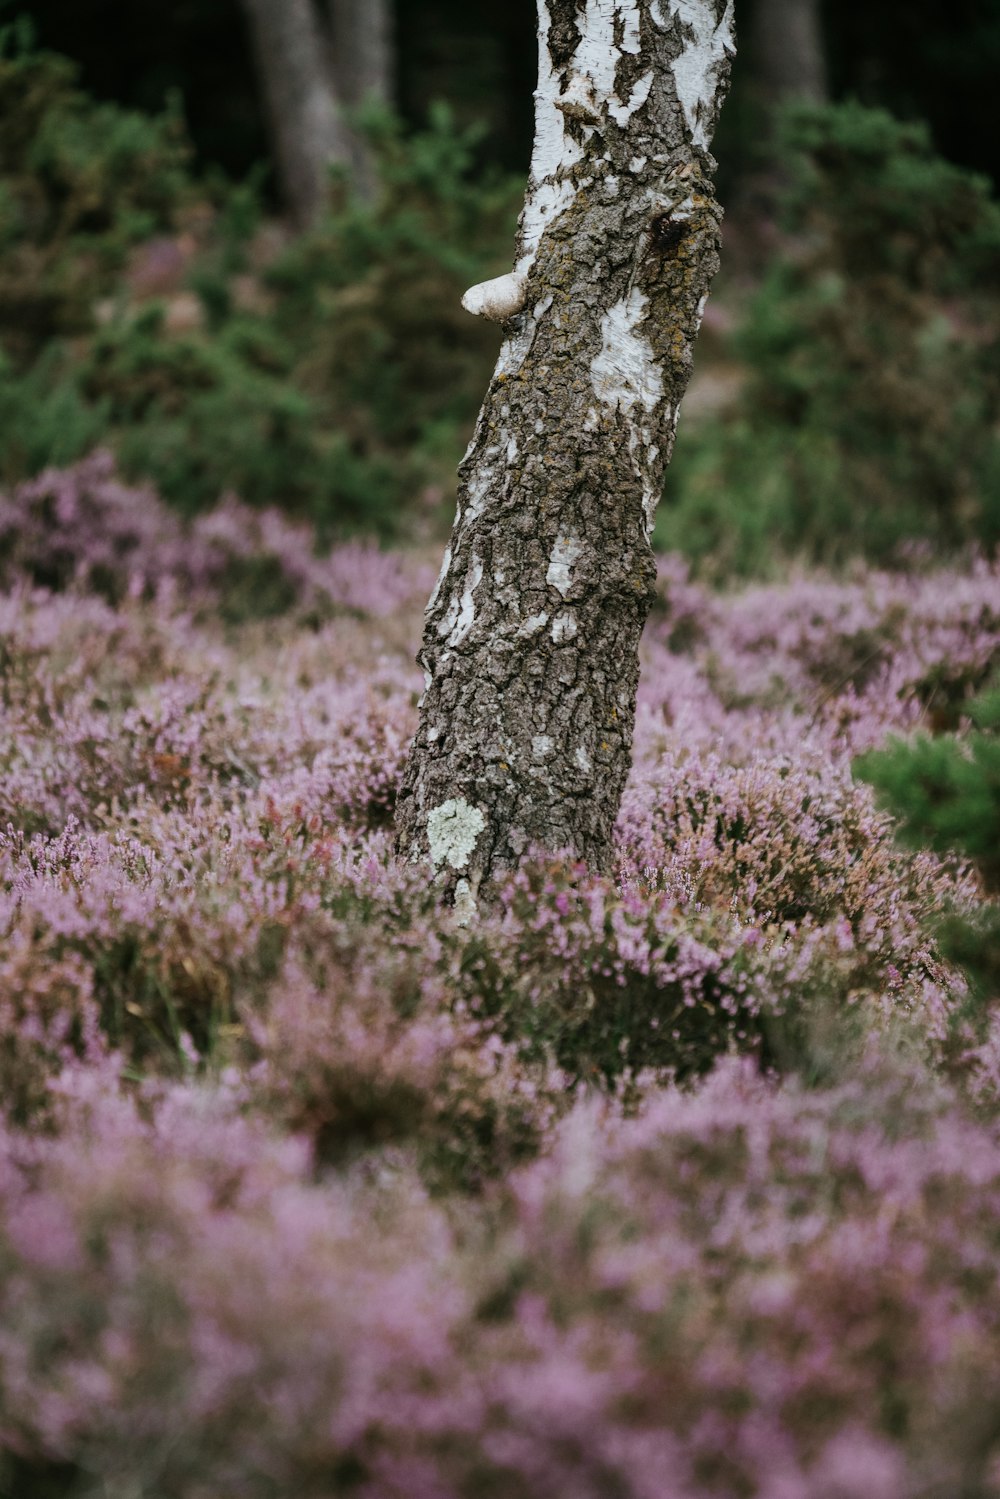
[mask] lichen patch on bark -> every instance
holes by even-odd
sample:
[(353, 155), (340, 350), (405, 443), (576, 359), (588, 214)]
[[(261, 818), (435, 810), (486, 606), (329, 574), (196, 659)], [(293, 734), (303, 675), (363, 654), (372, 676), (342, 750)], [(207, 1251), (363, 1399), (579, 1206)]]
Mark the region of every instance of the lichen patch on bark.
[(426, 827), (431, 862), (436, 867), (446, 864), (455, 870), (465, 869), (478, 838), (486, 826), (484, 815), (477, 807), (471, 805), (463, 798), (453, 798), (433, 808), (428, 815)]

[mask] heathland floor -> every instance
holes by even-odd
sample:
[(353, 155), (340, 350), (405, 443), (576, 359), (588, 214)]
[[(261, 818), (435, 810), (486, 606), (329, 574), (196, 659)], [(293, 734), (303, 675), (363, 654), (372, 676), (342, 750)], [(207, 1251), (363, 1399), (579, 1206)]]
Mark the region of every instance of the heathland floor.
[(633, 773), (619, 821), (617, 868), (600, 878), (554, 855), (533, 857), (474, 923), (461, 927), (439, 908), (425, 872), (392, 856), (393, 797), (421, 686), (413, 659), (432, 566), (356, 543), (317, 558), (308, 532), (229, 504), (185, 527), (150, 494), (128, 489), (101, 456), (30, 483), (0, 502), (0, 1090), (0, 1495), (119, 1499), (877, 1499), (1000, 1495), (1000, 1036), (938, 937), (944, 912), (975, 922), (991, 905), (979, 871), (956, 858), (904, 846), (852, 766), (892, 736), (969, 734), (968, 702), (990, 682), (1000, 643), (1000, 568), (984, 560), (827, 576), (714, 593), (665, 557), (644, 654)]

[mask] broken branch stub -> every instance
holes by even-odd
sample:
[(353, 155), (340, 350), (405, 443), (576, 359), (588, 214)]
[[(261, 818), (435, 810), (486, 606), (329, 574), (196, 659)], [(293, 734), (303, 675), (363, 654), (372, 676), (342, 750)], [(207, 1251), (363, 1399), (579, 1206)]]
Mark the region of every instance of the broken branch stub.
[(502, 322), (505, 340), (459, 478), (458, 508), (451, 540), (427, 611), (421, 653), (427, 685), (397, 804), (397, 843), (403, 856), (429, 861), (446, 887), (467, 902), (481, 886), (514, 868), (528, 846), (568, 851), (600, 870), (611, 861), (613, 827), (630, 764), (640, 639), (656, 578), (650, 536), (707, 291), (718, 264), (719, 208), (714, 196), (709, 145), (725, 92), (733, 49), (732, 0), (539, 0), (539, 67), (534, 154), (512, 272), (466, 292), (466, 310)]

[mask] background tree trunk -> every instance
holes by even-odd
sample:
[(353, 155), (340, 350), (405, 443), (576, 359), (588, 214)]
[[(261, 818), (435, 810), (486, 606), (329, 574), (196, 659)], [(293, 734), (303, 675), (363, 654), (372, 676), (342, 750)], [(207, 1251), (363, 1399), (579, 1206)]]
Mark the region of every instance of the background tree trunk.
[(302, 228), (314, 222), (326, 196), (329, 164), (336, 162), (351, 165), (351, 145), (347, 129), (341, 120), (328, 43), (311, 0), (243, 0), (251, 31), (257, 65), (265, 95), (283, 192), (296, 222)]
[(786, 99), (798, 98), (811, 103), (821, 104), (827, 101), (827, 77), (819, 0), (756, 0), (752, 26), (751, 51), (757, 91), (761, 102), (770, 109)]
[[(372, 102), (388, 106), (394, 100), (394, 34), (389, 0), (329, 0), (332, 31), (334, 73), (342, 102), (352, 111)], [(369, 197), (374, 193), (377, 175), (366, 140), (356, 129), (350, 132), (351, 155), (356, 184), (363, 195)]]
[(505, 339), (469, 451), (461, 466), (457, 518), (437, 586), (428, 605), (421, 654), (427, 685), (397, 807), (398, 847), (409, 858), (427, 858), (460, 903), (513, 866), (530, 844), (570, 851), (600, 870), (611, 862), (613, 826), (631, 759), (640, 636), (652, 596), (656, 569), (649, 538), (707, 292), (718, 263), (719, 209), (713, 195), (710, 143), (727, 83), (733, 44), (731, 0), (539, 0), (539, 62), (535, 146), (513, 273), (466, 293), (466, 308), (505, 322)]
[(345, 104), (354, 108), (370, 99), (387, 105), (393, 99), (394, 51), (392, 18), (389, 0), (329, 0), (334, 48), (334, 63), (338, 87)]

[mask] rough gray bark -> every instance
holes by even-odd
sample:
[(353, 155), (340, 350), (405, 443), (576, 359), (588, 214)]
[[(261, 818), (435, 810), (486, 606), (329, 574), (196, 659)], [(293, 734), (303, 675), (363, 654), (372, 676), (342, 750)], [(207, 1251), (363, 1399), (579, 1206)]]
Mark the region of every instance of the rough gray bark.
[(328, 45), (312, 0), (243, 0), (269, 115), (282, 188), (296, 222), (303, 228), (314, 222), (326, 196), (329, 165), (335, 161), (350, 167), (352, 157), (349, 133), (341, 120)]
[(528, 845), (570, 851), (598, 870), (611, 861), (613, 825), (630, 765), (640, 637), (656, 577), (650, 535), (708, 287), (717, 267), (720, 210), (714, 198), (709, 144), (727, 84), (732, 43), (732, 0), (538, 0), (540, 36), (535, 149), (513, 273), (467, 292), (465, 306), (504, 322), (505, 339), (469, 451), (461, 466), (456, 522), (437, 586), (428, 605), (420, 657), (427, 684), (397, 806), (397, 846), (407, 858), (428, 859), (459, 905), (515, 865)]
[(758, 91), (769, 107), (792, 97), (818, 104), (826, 101), (828, 94), (819, 0), (756, 0), (751, 45)]

